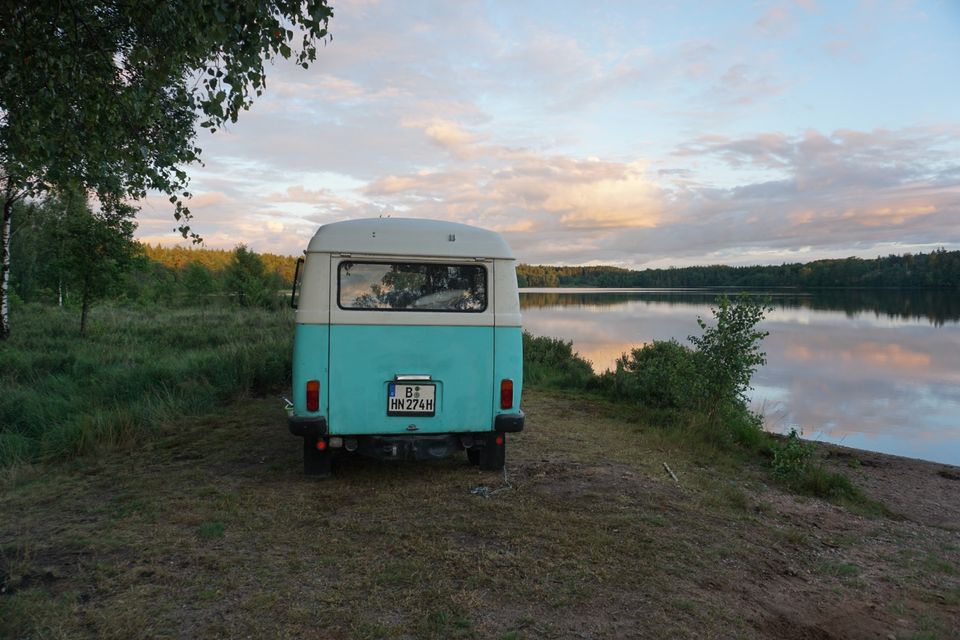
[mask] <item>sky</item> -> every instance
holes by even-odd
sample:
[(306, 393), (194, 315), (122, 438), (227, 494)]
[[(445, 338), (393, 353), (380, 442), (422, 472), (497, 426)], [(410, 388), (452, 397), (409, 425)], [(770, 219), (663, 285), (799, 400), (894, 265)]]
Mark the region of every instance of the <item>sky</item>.
[[(535, 264), (605, 264), (636, 268), (714, 264), (776, 264), (828, 258), (960, 249), (960, 1), (845, 0), (638, 2), (502, 2), (334, 0), (330, 39), (308, 71), (283, 61), (267, 65), (267, 91), (234, 125), (198, 137), (204, 165), (190, 167), (194, 227), (209, 248), (231, 248), (242, 243), (258, 251), (298, 255), (320, 225), (347, 219), (386, 216), (453, 220), (502, 232), (520, 262)], [(143, 202), (138, 237), (144, 242), (176, 244), (171, 206), (158, 195)]]

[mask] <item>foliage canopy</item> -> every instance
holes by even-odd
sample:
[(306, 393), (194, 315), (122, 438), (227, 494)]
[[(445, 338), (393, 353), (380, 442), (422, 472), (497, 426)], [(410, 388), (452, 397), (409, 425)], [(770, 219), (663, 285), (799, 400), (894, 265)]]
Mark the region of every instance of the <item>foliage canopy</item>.
[[(190, 0), (173, 3), (134, 3), (117, 0), (64, 0), (60, 2), (4, 3), (0, 12), (0, 74), (4, 84), (0, 96), (0, 158), (7, 197), (73, 181), (96, 192), (103, 202), (143, 197), (149, 188), (168, 193), (176, 205), (181, 232), (188, 233), (189, 212), (181, 205), (187, 178), (182, 166), (198, 159), (201, 150), (195, 146), (196, 124), (212, 130), (236, 118), (266, 86), (264, 62), (277, 57), (291, 58), (306, 68), (316, 57), (316, 44), (327, 36), (327, 22), (332, 13), (325, 0)], [(291, 45), (299, 38), (299, 49), (294, 55)]]
[(259, 256), (244, 245), (240, 245), (235, 249), (232, 262), (225, 271), (226, 286), (231, 293), (235, 295), (240, 306), (256, 306), (269, 308), (279, 301), (275, 292), (280, 284), (275, 275), (267, 273), (263, 262)]
[(196, 144), (197, 126), (214, 131), (228, 121), (234, 121), (266, 87), (265, 62), (288, 57), (305, 68), (316, 59), (317, 45), (328, 37), (327, 27), (332, 11), (325, 0), (183, 0), (176, 2), (147, 3), (116, 0), (61, 0), (57, 2), (0, 2), (0, 192), (3, 202), (0, 247), (0, 340), (9, 336), (8, 295), (11, 225), (14, 202), (53, 188), (76, 188), (96, 194), (104, 211), (117, 208), (126, 200), (144, 198), (150, 189), (169, 195), (181, 235), (200, 239), (190, 231), (188, 177), (183, 167), (199, 159), (201, 151)]

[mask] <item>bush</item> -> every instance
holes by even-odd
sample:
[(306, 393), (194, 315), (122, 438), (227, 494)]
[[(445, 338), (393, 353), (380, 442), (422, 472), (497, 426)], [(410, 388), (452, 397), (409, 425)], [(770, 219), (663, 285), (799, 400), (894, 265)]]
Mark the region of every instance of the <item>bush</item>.
[(800, 434), (796, 429), (792, 429), (782, 442), (773, 446), (772, 451), (772, 466), (775, 473), (781, 477), (797, 477), (806, 472), (814, 452), (813, 445), (801, 439)]
[(524, 383), (558, 388), (585, 389), (591, 387), (595, 379), (591, 364), (573, 351), (572, 342), (548, 337), (536, 337), (524, 331), (523, 337), (524, 371)]
[(723, 450), (737, 450), (770, 455), (769, 437), (763, 432), (761, 418), (749, 410), (746, 393), (753, 373), (766, 360), (759, 343), (768, 334), (755, 328), (770, 308), (743, 295), (732, 301), (722, 296), (713, 312), (717, 325), (710, 326), (700, 317), (698, 322), (704, 331), (703, 335), (689, 338), (695, 350), (674, 340), (653, 342), (624, 354), (618, 359), (615, 371), (602, 374), (596, 382), (603, 394), (615, 401), (635, 403), (648, 410), (647, 418), (659, 424), (691, 427), (695, 438)]
[(765, 363), (765, 355), (760, 349), (760, 342), (768, 333), (755, 329), (769, 308), (742, 295), (733, 302), (723, 295), (718, 301), (718, 307), (713, 310), (717, 326), (710, 326), (698, 316), (698, 323), (704, 331), (703, 335), (689, 338), (695, 349), (684, 346), (674, 340), (653, 342), (619, 357), (615, 372), (601, 375), (600, 385), (606, 394), (616, 400), (629, 400), (651, 408), (690, 409), (703, 412), (715, 422), (723, 416), (738, 415), (747, 407), (747, 391), (756, 368)]
[(608, 396), (615, 400), (625, 400), (639, 403), (652, 408), (663, 409), (689, 409), (695, 407), (700, 396), (703, 383), (696, 353), (674, 340), (654, 342), (639, 348), (634, 348), (629, 354), (624, 354), (617, 360), (615, 372), (601, 375), (601, 387)]

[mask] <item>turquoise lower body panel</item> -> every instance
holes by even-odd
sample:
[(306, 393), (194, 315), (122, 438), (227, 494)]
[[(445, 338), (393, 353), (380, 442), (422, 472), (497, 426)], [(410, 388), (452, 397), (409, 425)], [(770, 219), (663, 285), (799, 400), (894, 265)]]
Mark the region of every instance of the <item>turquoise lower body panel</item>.
[[(522, 389), (522, 340), (520, 327), (353, 325), (300, 324), (296, 326), (293, 365), (293, 391), (294, 413), (299, 416), (325, 416), (330, 435), (421, 434), (488, 431), (492, 429), (495, 414), (519, 412)], [(435, 416), (387, 416), (388, 390), (397, 375), (431, 376), (423, 383), (436, 385)], [(320, 411), (307, 412), (305, 387), (308, 380), (320, 380)], [(500, 407), (500, 384), (503, 379), (513, 380), (514, 390), (512, 408)]]
[[(494, 327), (365, 325), (332, 325), (330, 329), (329, 414), (329, 433), (351, 435), (397, 433), (420, 434), (490, 430), (493, 421), (490, 393), (494, 377), (493, 367)], [(387, 416), (388, 388), (397, 375), (431, 376), (427, 384), (436, 384), (434, 416)]]
[[(520, 409), (521, 404), (523, 372), (522, 331), (521, 327), (496, 327), (495, 331), (495, 389), (493, 402), (495, 413), (517, 413)], [(504, 379), (512, 380), (514, 390), (512, 408), (504, 409), (500, 407), (499, 383)]]
[[(292, 397), (295, 414), (299, 416), (326, 416), (328, 411), (328, 395), (327, 391), (329, 352), (329, 324), (297, 324), (295, 328), (292, 379)], [(306, 410), (306, 383), (310, 380), (320, 380), (320, 411), (310, 412)]]

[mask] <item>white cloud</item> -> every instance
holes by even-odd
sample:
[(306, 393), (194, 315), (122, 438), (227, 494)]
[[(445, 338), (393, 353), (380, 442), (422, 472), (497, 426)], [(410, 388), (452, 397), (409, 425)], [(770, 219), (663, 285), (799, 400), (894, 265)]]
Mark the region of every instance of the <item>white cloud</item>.
[[(765, 4), (758, 10), (715, 12), (710, 28), (678, 28), (670, 22), (671, 7), (644, 10), (628, 4), (567, 19), (563, 11), (533, 15), (523, 5), (338, 3), (331, 42), (319, 52), (318, 62), (306, 71), (280, 61), (268, 67), (268, 91), (237, 124), (200, 140), (207, 166), (193, 170), (195, 227), (212, 247), (245, 242), (258, 249), (297, 254), (317, 225), (341, 219), (387, 214), (457, 220), (503, 231), (523, 261), (641, 265), (648, 262), (752, 259), (773, 263), (809, 245), (813, 252), (862, 251), (891, 244), (960, 246), (958, 127), (920, 124), (937, 120), (916, 115), (910, 126), (820, 126), (800, 103), (813, 102), (810, 113), (827, 111), (844, 96), (831, 95), (824, 101), (800, 92), (810, 80), (784, 60), (813, 52), (871, 51), (856, 29), (833, 29), (801, 42), (809, 16), (831, 11), (809, 2)], [(168, 203), (151, 198), (140, 217), (142, 238), (175, 239)], [(864, 103), (863, 114), (883, 106)]]

